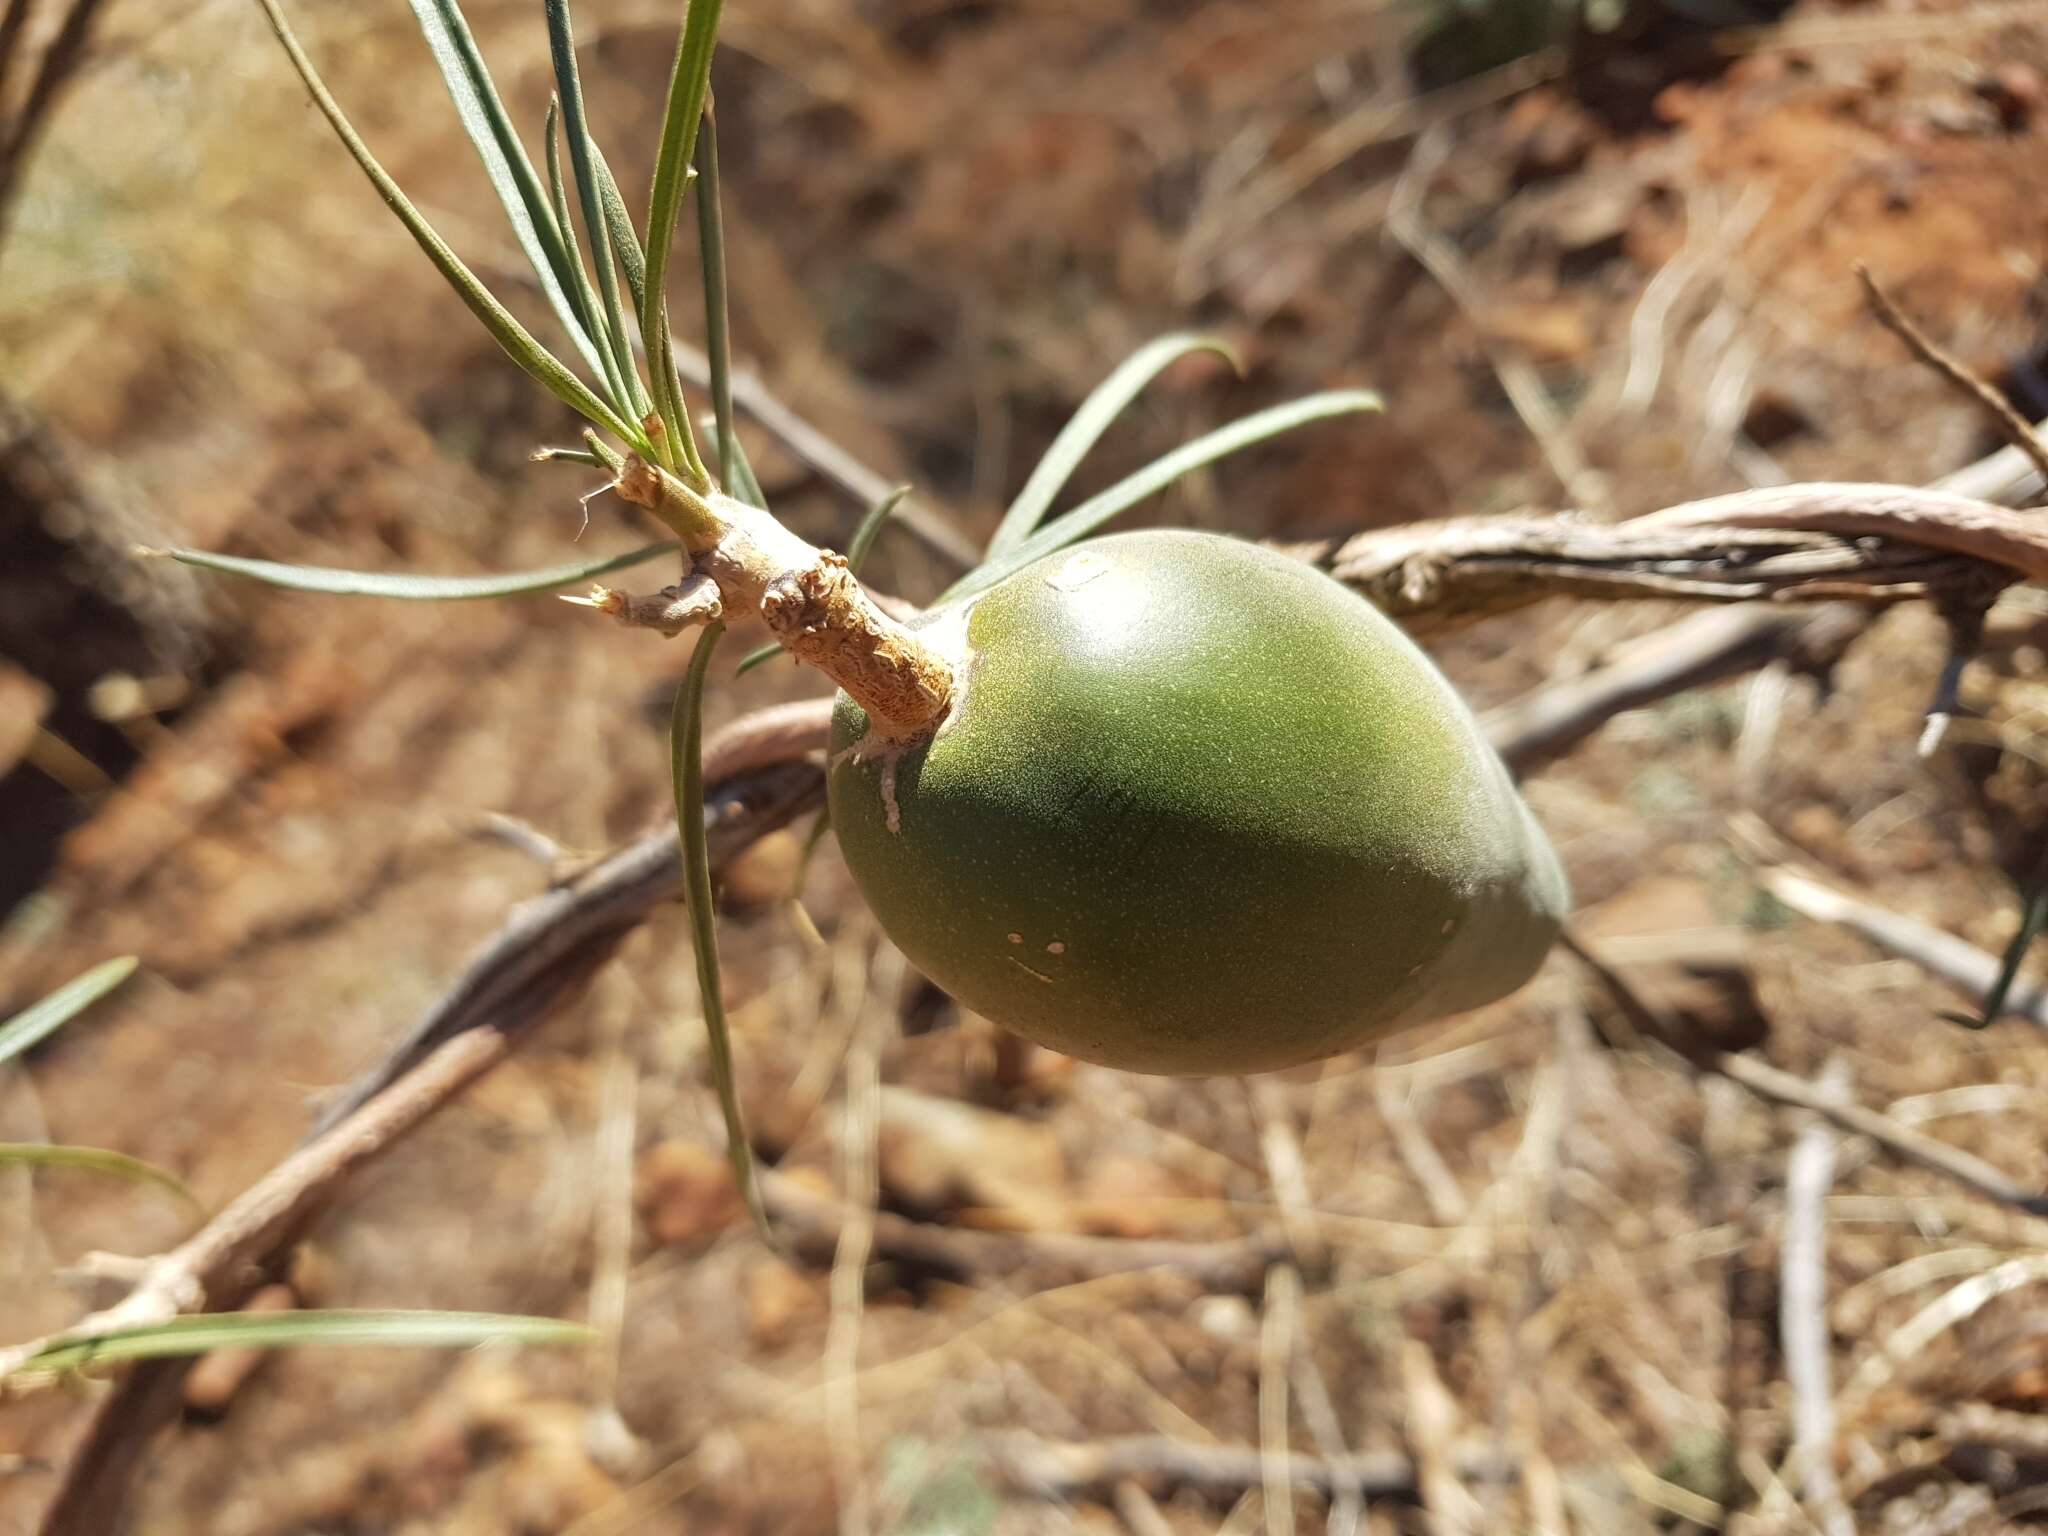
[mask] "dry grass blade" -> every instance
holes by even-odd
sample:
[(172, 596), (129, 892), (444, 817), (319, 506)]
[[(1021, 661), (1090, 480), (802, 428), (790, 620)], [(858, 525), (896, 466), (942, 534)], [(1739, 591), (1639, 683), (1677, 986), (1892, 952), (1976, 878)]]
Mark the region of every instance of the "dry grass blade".
[(1258, 1398), (1263, 1500), (1268, 1536), (1292, 1536), (1296, 1529), (1289, 1451), (1289, 1378), (1301, 1292), (1300, 1274), (1291, 1264), (1279, 1264), (1268, 1272), (1262, 1314)]
[(1915, 1313), (1907, 1322), (1883, 1339), (1880, 1350), (1862, 1363), (1835, 1399), (1835, 1416), (1845, 1427), (1854, 1423), (1873, 1395), (1903, 1369), (1921, 1358), (1936, 1340), (2000, 1297), (2026, 1286), (2048, 1283), (2048, 1252), (2017, 1257), (1960, 1283)]
[(845, 1065), (845, 1112), (841, 1148), (846, 1205), (831, 1265), (830, 1288), (831, 1316), (824, 1363), (840, 1536), (867, 1536), (872, 1524), (865, 1477), (860, 1422), (858, 1361), (865, 1305), (865, 1272), (873, 1249), (879, 1193), (878, 1140), (881, 1119), (880, 1048), (873, 1012), (864, 998), (861, 1009), (869, 1021), (855, 1033)]
[[(1832, 1463), (1835, 1431), (1829, 1376), (1830, 1341), (1826, 1316), (1827, 1263), (1825, 1201), (1834, 1177), (1836, 1146), (1834, 1131), (1824, 1121), (1816, 1120), (1799, 1134), (1787, 1166), (1785, 1231), (1780, 1256), (1780, 1329), (1793, 1401), (1794, 1445), (1783, 1480), (1790, 1486), (1802, 1488), (1824, 1536), (1855, 1536), (1853, 1521), (1843, 1501)], [(1844, 1086), (1841, 1073), (1824, 1074), (1818, 1090), (1832, 1094)]]

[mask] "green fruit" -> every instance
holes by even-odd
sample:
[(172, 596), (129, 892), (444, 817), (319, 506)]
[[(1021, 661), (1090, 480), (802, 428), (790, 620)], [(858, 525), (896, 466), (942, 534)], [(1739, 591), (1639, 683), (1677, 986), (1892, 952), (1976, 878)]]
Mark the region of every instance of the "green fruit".
[(1241, 1073), (1279, 1068), (1347, 1051), (1403, 1026), (1490, 1003), (1526, 982), (1548, 951), (1569, 899), (1556, 859), (1468, 709), (1420, 649), (1372, 606), (1307, 564), (1243, 542), (1193, 532), (1139, 532), (1098, 539), (1025, 568), (968, 603), (932, 614), (922, 634), (953, 654), (960, 683), (951, 712), (932, 741), (892, 749), (867, 736), (867, 716), (842, 693), (835, 715), (828, 780), (831, 817), (850, 870), (885, 931), (914, 964), (968, 1007), (1041, 1044), (1101, 1064), (1160, 1074)]

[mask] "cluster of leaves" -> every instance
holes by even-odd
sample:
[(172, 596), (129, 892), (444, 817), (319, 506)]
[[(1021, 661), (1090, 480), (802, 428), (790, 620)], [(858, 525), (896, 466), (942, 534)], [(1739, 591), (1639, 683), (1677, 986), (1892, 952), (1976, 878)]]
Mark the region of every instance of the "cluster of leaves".
[[(363, 1345), (467, 1346), (499, 1338), (536, 1342), (575, 1342), (591, 1337), (588, 1329), (556, 1319), (429, 1311), (332, 1309), (187, 1317), (52, 1340), (15, 1368), (19, 1377), (42, 1379), (70, 1374), (97, 1363), (193, 1354), (231, 1345), (265, 1348), (318, 1344)], [(100, 963), (0, 1025), (0, 1067), (31, 1049), (123, 984), (137, 969), (136, 957), (126, 956)], [(90, 1146), (0, 1143), (0, 1167), (54, 1168), (114, 1177), (163, 1189), (196, 1211), (197, 1203), (181, 1181), (164, 1169), (118, 1152)]]

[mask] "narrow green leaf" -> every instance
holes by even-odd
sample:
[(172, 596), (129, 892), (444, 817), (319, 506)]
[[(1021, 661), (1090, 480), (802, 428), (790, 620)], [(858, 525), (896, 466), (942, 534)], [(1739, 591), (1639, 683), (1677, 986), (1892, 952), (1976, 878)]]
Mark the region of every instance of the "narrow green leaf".
[(666, 297), (666, 277), (681, 200), (694, 159), (695, 143), (709, 87), (709, 76), (722, 0), (690, 0), (673, 64), (653, 176), (646, 235), (647, 267), (640, 325), (659, 405), (678, 452), (687, 453), (692, 471), (703, 473), (677, 379)]
[(323, 594), (428, 601), (445, 601), (495, 598), (541, 592), (642, 563), (676, 551), (680, 546), (671, 539), (622, 553), (530, 571), (469, 576), (434, 576), (408, 572), (377, 572), (314, 567), (229, 556), (179, 547), (163, 552), (181, 563), (253, 579), (270, 585)]
[(706, 327), (706, 352), (714, 414), (720, 477), (730, 494), (766, 511), (767, 501), (738, 437), (733, 398), (728, 292), (720, 199), (715, 112), (708, 110), (703, 115), (696, 151), (696, 195)]
[(183, 1183), (175, 1175), (144, 1161), (110, 1150), (86, 1146), (0, 1143), (0, 1166), (52, 1167), (90, 1172), (134, 1182), (153, 1185), (169, 1191), (187, 1203), (196, 1206), (197, 1202)]
[(636, 318), (643, 312), (646, 258), (629, 210), (600, 146), (593, 139), (590, 146), (599, 183), (599, 193), (606, 224)]
[(817, 851), (832, 828), (829, 805), (820, 808), (813, 820), (800, 850), (799, 858), (792, 884), (792, 891), (800, 894), (806, 882), (810, 866)]
[(0, 1064), (20, 1055), (123, 983), (137, 969), (138, 957), (124, 956), (102, 962), (0, 1024)]
[(570, 408), (639, 449), (647, 446), (644, 432), (624, 419), (541, 345), (480, 281), (411, 202), (370, 151), (327, 88), (282, 13), (277, 0), (257, 0), (296, 71), (333, 130), (386, 203), (457, 294), (517, 366)]
[(1032, 472), (990, 541), (986, 557), (993, 560), (1011, 551), (1038, 526), (1062, 488), (1105, 431), (1147, 385), (1169, 365), (1192, 352), (1207, 350), (1225, 358), (1241, 373), (1242, 365), (1237, 353), (1224, 341), (1191, 333), (1178, 333), (1155, 339), (1132, 354), (1084, 400)]
[(1340, 415), (1382, 409), (1379, 395), (1358, 389), (1326, 392), (1260, 411), (1181, 446), (1033, 533), (1001, 558), (989, 560), (941, 594), (941, 603), (983, 591), (1044, 556), (1067, 547), (1191, 471), (1306, 424)]
[(633, 361), (631, 335), (627, 330), (616, 271), (600, 197), (575, 50), (568, 0), (544, 0), (562, 121), (586, 231), (589, 237), (603, 324), (610, 338), (612, 354), (620, 369), (626, 393), (617, 403), (637, 421), (648, 413), (650, 404)]
[(586, 315), (600, 361), (599, 366), (615, 404), (629, 397), (623, 371), (633, 366), (630, 354), (622, 361), (615, 353), (611, 333), (603, 322), (601, 304), (582, 256), (581, 246), (575, 237), (575, 222), (570, 211), (560, 157), (560, 108), (558, 99), (551, 97), (544, 121), (544, 156), (551, 202), (557, 222), (568, 234), (567, 254), (574, 297), (579, 310)]
[(415, 16), (462, 122), (543, 291), (563, 327), (594, 373), (604, 373), (602, 361), (586, 328), (587, 319), (576, 300), (565, 237), (545, 190), (500, 98), (458, 0), (410, 0)]
[(849, 571), (857, 577), (882, 530), (911, 491), (911, 485), (905, 484), (893, 488), (867, 509), (851, 535), (846, 555)]
[[(902, 485), (891, 490), (866, 511), (851, 536), (846, 554), (849, 571), (857, 576), (880, 533), (892, 515), (911, 490), (910, 485)], [(750, 651), (735, 670), (735, 679), (770, 660), (782, 650), (778, 643), (770, 642)]]
[(782, 648), (777, 642), (766, 642), (747, 653), (735, 670), (733, 675), (735, 679), (748, 673), (774, 659), (777, 655), (782, 653)]
[(686, 903), (709, 1047), (710, 1063), (726, 1126), (728, 1157), (740, 1192), (762, 1236), (768, 1236), (767, 1218), (754, 1177), (752, 1155), (739, 1102), (727, 1020), (724, 1008), (704, 809), (702, 758), (702, 693), (711, 657), (725, 626), (714, 621), (701, 634), (685, 676), (677, 690), (671, 728), (671, 771), (681, 844)]
[[(593, 140), (592, 147), (606, 218), (636, 317), (649, 314), (646, 289), (646, 255), (618, 186), (600, 147)], [(680, 453), (685, 470), (706, 485), (709, 481), (684, 404), (682, 383), (674, 368), (673, 337), (668, 337), (663, 349), (668, 356), (670, 372), (665, 387), (657, 374), (653, 392), (665, 423), (672, 406), (684, 430)], [(687, 170), (685, 188), (696, 180), (695, 168)], [(651, 376), (659, 364), (651, 351), (648, 360)], [(644, 330), (641, 343), (646, 346)]]
[(540, 463), (571, 462), (600, 468), (604, 463), (593, 450), (561, 447), (543, 447), (535, 450), (529, 455), (530, 461)]
[(585, 1344), (597, 1337), (592, 1329), (563, 1320), (528, 1316), (433, 1311), (336, 1309), (300, 1311), (220, 1313), (188, 1316), (72, 1341), (59, 1339), (24, 1362), (18, 1371), (37, 1374), (73, 1371), (97, 1363), (200, 1354), (219, 1348), (274, 1348), (320, 1346), (468, 1347), (496, 1340), (541, 1344)]

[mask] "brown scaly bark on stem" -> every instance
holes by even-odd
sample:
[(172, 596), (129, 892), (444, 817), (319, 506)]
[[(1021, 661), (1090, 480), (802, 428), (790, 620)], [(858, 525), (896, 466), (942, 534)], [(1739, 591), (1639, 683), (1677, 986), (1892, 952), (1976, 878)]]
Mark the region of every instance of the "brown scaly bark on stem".
[(835, 552), (820, 550), (790, 532), (766, 512), (716, 492), (698, 493), (670, 474), (636, 457), (626, 460), (615, 486), (621, 497), (650, 511), (678, 534), (695, 570), (715, 582), (728, 614), (758, 612), (786, 650), (828, 675), (867, 712), (874, 733), (887, 740), (910, 740), (935, 730), (952, 700), (953, 666), (932, 645), (878, 607)]

